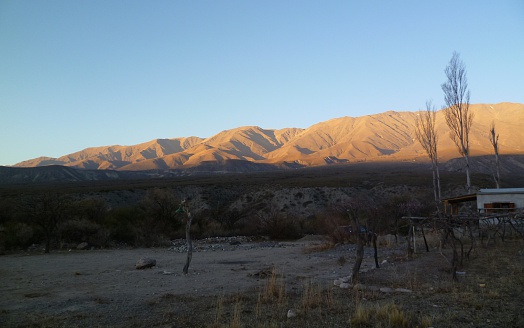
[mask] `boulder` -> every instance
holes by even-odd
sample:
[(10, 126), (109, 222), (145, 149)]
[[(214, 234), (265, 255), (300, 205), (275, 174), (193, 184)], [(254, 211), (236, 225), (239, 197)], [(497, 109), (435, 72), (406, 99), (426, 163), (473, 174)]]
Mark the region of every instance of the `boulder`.
[(287, 318), (293, 318), (297, 316), (297, 314), (296, 310), (292, 309), (291, 309), (289, 310), (288, 310), (287, 314)]
[(156, 266), (156, 260), (151, 258), (140, 258), (136, 263), (135, 268), (138, 269), (142, 269), (151, 268), (155, 266)]
[(341, 288), (344, 289), (348, 289), (352, 286), (348, 283), (342, 283), (338, 286)]
[(394, 290), (397, 292), (406, 293), (412, 293), (412, 290), (403, 288), (398, 288)]
[(386, 287), (381, 287), (380, 290), (380, 292), (385, 293), (392, 293), (394, 290), (392, 288)]
[(348, 283), (352, 281), (352, 275), (347, 276), (342, 278), (340, 278), (341, 282), (346, 283)]

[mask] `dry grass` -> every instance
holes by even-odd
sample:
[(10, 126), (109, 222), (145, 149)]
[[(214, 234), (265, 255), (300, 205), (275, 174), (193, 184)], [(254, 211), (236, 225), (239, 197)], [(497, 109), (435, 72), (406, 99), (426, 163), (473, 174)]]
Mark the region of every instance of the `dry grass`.
[[(414, 321), (412, 316), (408, 314), (397, 305), (392, 303), (374, 305), (364, 305), (359, 303), (349, 321), (351, 326), (362, 327), (392, 327), (390, 328), (413, 327), (418, 326), (418, 322)], [(425, 325), (429, 322), (425, 321)]]
[(321, 252), (333, 249), (337, 246), (336, 245), (335, 243), (328, 241), (324, 241), (326, 242), (319, 243), (315, 243), (311, 244), (303, 249), (303, 253), (306, 254), (316, 253), (317, 252)]

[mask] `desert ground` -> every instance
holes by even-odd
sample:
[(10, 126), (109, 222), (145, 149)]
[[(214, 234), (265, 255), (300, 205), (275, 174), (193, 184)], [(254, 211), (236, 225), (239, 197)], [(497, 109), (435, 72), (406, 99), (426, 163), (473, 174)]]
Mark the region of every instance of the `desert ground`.
[[(329, 245), (319, 236), (309, 236), (293, 242), (245, 241), (233, 246), (229, 241), (208, 239), (196, 242), (188, 275), (181, 273), (186, 257), (183, 248), (65, 250), (44, 254), (38, 251), (1, 255), (0, 284), (0, 327), (291, 327), (399, 327), (403, 326), (438, 327), (495, 327), (499, 326), (518, 327), (524, 324), (523, 304), (524, 254), (521, 241), (511, 241), (476, 251), (465, 265), (458, 282), (451, 281), (445, 254), (434, 248), (427, 252), (420, 246), (412, 260), (407, 260), (403, 243), (379, 249), (380, 269), (374, 269), (373, 248), (366, 247), (364, 261), (361, 268), (361, 285), (345, 289), (334, 285), (334, 280), (347, 276), (351, 271), (355, 256), (355, 244)], [(150, 269), (136, 270), (135, 263), (142, 257), (154, 258), (157, 265)], [(380, 308), (395, 312), (400, 321), (393, 321), (393, 313), (385, 322), (379, 315)], [(503, 257), (499, 251), (502, 247), (507, 251)], [(288, 318), (290, 310), (297, 315)]]

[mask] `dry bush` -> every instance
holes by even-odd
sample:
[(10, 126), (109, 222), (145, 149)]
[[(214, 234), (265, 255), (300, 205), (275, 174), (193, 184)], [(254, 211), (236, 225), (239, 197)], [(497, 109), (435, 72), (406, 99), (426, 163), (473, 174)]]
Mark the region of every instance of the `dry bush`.
[(0, 238), (3, 239), (0, 243), (3, 246), (7, 249), (25, 248), (31, 245), (35, 234), (34, 229), (30, 226), (22, 222), (9, 222), (3, 229), (0, 233)]
[(349, 236), (342, 227), (350, 224), (347, 217), (340, 214), (332, 210), (317, 215), (315, 219), (318, 229), (318, 233), (326, 236), (333, 245), (342, 243), (346, 243), (350, 240)]
[(306, 254), (325, 251), (332, 249), (334, 249), (337, 245), (330, 241), (324, 241), (326, 242), (316, 243), (312, 243), (303, 249), (303, 253)]
[(86, 219), (76, 219), (67, 221), (61, 224), (59, 228), (59, 232), (62, 242), (76, 244), (83, 242), (86, 242), (92, 245), (101, 246), (107, 246), (110, 240), (110, 235), (109, 231), (100, 225)]
[(269, 236), (272, 239), (282, 240), (285, 239), (295, 239), (301, 237), (300, 224), (298, 218), (278, 210), (275, 205), (270, 204), (267, 209), (258, 213), (257, 222), (260, 234)]

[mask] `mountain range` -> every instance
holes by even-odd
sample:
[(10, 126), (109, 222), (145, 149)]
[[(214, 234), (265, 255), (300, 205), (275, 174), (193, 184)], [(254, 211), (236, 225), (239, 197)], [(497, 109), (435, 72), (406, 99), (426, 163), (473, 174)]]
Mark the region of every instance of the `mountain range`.
[[(41, 157), (24, 161), (14, 165), (14, 167), (36, 167), (56, 165), (93, 170), (138, 171), (155, 170), (184, 169), (193, 168), (211, 163), (242, 162), (253, 163), (252, 168), (267, 166), (283, 166), (300, 167), (371, 161), (426, 161), (427, 156), (415, 137), (415, 124), (418, 112), (403, 112), (389, 111), (383, 113), (358, 117), (341, 117), (318, 123), (307, 128), (264, 129), (257, 126), (246, 126), (223, 131), (209, 138), (187, 137), (154, 140), (131, 146), (122, 146), (118, 145), (89, 148), (57, 158)], [(492, 154), (493, 148), (489, 140), (489, 129), (493, 121), (499, 136), (499, 147), (501, 154), (524, 155), (524, 104), (512, 103), (500, 103), (496, 104), (471, 104), (470, 109), (474, 116), (470, 137), (470, 150), (472, 156)], [(454, 143), (450, 138), (443, 110), (436, 113), (436, 123), (439, 158), (444, 161), (460, 156)]]

